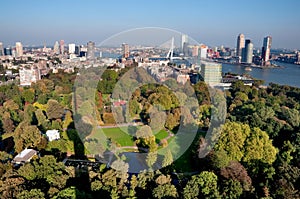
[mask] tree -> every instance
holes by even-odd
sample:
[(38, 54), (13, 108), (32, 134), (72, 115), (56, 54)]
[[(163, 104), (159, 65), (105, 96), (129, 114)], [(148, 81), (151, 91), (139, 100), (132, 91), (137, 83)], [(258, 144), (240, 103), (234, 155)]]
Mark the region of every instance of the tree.
[(167, 128), (170, 130), (172, 130), (177, 126), (179, 125), (180, 116), (181, 116), (180, 110), (181, 109), (178, 108), (174, 109), (168, 114), (167, 115), (165, 126)]
[(157, 152), (150, 152), (147, 154), (146, 161), (146, 162), (149, 168), (151, 169), (157, 160)]
[(35, 94), (34, 90), (32, 89), (27, 89), (23, 91), (22, 94), (22, 98), (23, 98), (25, 102), (29, 103), (33, 103), (34, 102)]
[(144, 125), (146, 126), (142, 126), (139, 130), (137, 130), (136, 134), (136, 138), (148, 138), (154, 135), (152, 133), (151, 127), (147, 126), (149, 125)]
[(205, 82), (201, 81), (198, 82), (198, 83), (194, 85), (195, 93), (198, 99), (199, 104), (203, 105), (204, 104), (210, 104), (210, 95), (207, 84)]
[(58, 119), (62, 118), (62, 117), (64, 113), (64, 107), (61, 105), (55, 100), (50, 99), (47, 104), (47, 106), (46, 113), (49, 120), (54, 119)]
[(171, 197), (176, 198), (178, 195), (177, 191), (175, 186), (171, 184), (161, 184), (163, 185), (159, 185), (155, 188), (154, 188), (152, 192), (154, 197), (157, 198), (161, 199), (162, 198), (167, 198)]
[(249, 162), (252, 160), (259, 160), (265, 163), (270, 164), (274, 162), (276, 158), (277, 150), (272, 144), (272, 140), (269, 139), (267, 133), (256, 127), (252, 129), (248, 126), (250, 125), (233, 122), (227, 122), (222, 128), (220, 137), (217, 143), (214, 147), (215, 151), (220, 151), (224, 150), (227, 154), (229, 160), (233, 160)]
[(113, 113), (104, 113), (103, 116), (103, 120), (105, 124), (115, 124), (116, 123)]
[(17, 195), (17, 199), (43, 199), (45, 198), (45, 194), (39, 189), (32, 189), (29, 191), (30, 190), (25, 190), (21, 192), (21, 193)]
[(129, 113), (131, 117), (133, 117), (141, 112), (140, 104), (138, 103), (137, 99), (131, 99), (129, 102)]
[(10, 118), (10, 114), (5, 114), (2, 119), (2, 127), (5, 133), (10, 133), (14, 131), (15, 127), (13, 122)]
[(231, 180), (226, 180), (223, 186), (223, 191), (222, 198), (231, 199), (236, 199), (240, 198), (241, 194), (243, 193), (243, 189), (240, 182), (230, 179)]
[(125, 114), (123, 108), (120, 106), (116, 107), (113, 107), (113, 115), (115, 119), (116, 123), (124, 123), (125, 121)]
[(217, 176), (212, 172), (204, 171), (200, 173), (200, 174), (192, 176), (192, 179), (188, 181), (183, 191), (184, 197), (184, 198), (188, 199), (197, 198), (220, 198), (220, 195), (218, 190), (217, 179), (218, 181)]
[(50, 127), (50, 123), (48, 119), (46, 117), (43, 112), (43, 111), (44, 110), (38, 109), (35, 111), (35, 115), (38, 122), (38, 126), (42, 129), (41, 130), (45, 131)]
[(173, 162), (173, 157), (172, 152), (168, 149), (165, 154), (162, 164), (162, 167), (166, 167), (172, 164)]
[(80, 190), (73, 186), (69, 187), (61, 191), (55, 196), (54, 195), (53, 199), (66, 199), (64, 198), (73, 199), (90, 199), (92, 198), (90, 194), (85, 193), (84, 191)]
[(285, 120), (294, 127), (295, 127), (299, 126), (300, 122), (300, 115), (298, 110), (296, 109), (290, 109), (287, 107), (282, 107), (281, 112), (282, 110), (282, 116), (284, 120)]
[(39, 143), (41, 140), (41, 134), (39, 130), (36, 126), (32, 125), (29, 125), (29, 124), (25, 122), (21, 122), (16, 129), (14, 133), (14, 138), (16, 151), (19, 152), (28, 147), (36, 147)]
[(240, 161), (244, 155), (243, 150), (244, 144), (251, 131), (250, 127), (247, 125), (239, 123), (233, 122), (226, 122), (222, 128), (220, 137), (214, 148), (215, 148), (216, 151), (220, 151), (222, 150), (226, 151), (227, 154), (230, 160), (235, 160)]
[(245, 145), (243, 161), (247, 162), (251, 160), (260, 160), (265, 163), (272, 164), (276, 159), (277, 150), (272, 144), (272, 140), (269, 139), (269, 137), (266, 132), (263, 131), (258, 128), (254, 128), (249, 137), (246, 141)]
[(127, 179), (128, 175), (127, 175), (129, 168), (129, 164), (125, 162), (120, 159), (116, 160), (111, 164), (111, 166), (112, 168), (116, 170), (117, 177), (122, 179), (124, 181)]
[(18, 174), (23, 177), (27, 180), (31, 181), (32, 180), (36, 179), (37, 175), (36, 170), (35, 172), (35, 168), (33, 164), (28, 163), (21, 167), (20, 168), (18, 171)]
[(111, 94), (114, 88), (117, 81), (118, 73), (116, 71), (107, 69), (107, 70), (104, 71), (101, 77), (102, 80), (100, 81), (99, 82), (97, 87), (99, 92), (101, 92), (103, 94)]
[(166, 113), (161, 111), (154, 110), (154, 111), (150, 113), (150, 116), (151, 120), (149, 125), (151, 128), (153, 132), (158, 132), (163, 129), (166, 119)]
[(29, 104), (25, 106), (24, 111), (24, 121), (25, 121), (31, 124), (35, 124), (37, 123), (35, 113), (34, 115), (35, 111), (35, 107), (31, 104)]
[(252, 184), (252, 180), (249, 176), (247, 171), (243, 165), (236, 161), (231, 161), (229, 165), (225, 167), (221, 168), (220, 173), (221, 176), (226, 179), (232, 179), (232, 180), (240, 182), (244, 190), (245, 190), (249, 191)]

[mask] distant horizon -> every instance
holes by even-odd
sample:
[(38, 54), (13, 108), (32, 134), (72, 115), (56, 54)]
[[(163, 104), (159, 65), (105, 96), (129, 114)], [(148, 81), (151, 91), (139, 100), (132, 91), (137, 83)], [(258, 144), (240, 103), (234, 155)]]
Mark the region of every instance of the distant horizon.
[(300, 7), (300, 1), (291, 0), (281, 1), (265, 1), (253, 0), (249, 2), (234, 0), (230, 1), (216, 0), (212, 2), (204, 1), (190, 1), (184, 2), (177, 0), (170, 1), (170, 0), (163, 1), (155, 0), (142, 3), (136, 0), (122, 1), (117, 0), (112, 2), (92, 0), (87, 1), (75, 0), (70, 0), (58, 1), (52, 0), (38, 1), (30, 0), (26, 1), (14, 0), (2, 2), (0, 15), (1, 23), (0, 42), (3, 42), (4, 46), (13, 45), (20, 40), (24, 46), (29, 45), (43, 45), (44, 42), (48, 45), (54, 45), (55, 41), (63, 40), (67, 43), (85, 44), (90, 40), (97, 44), (110, 37), (123, 31), (145, 27), (158, 27), (167, 28), (181, 32), (190, 36), (200, 43), (203, 43), (209, 46), (218, 46), (235, 47), (237, 36), (241, 33), (245, 34), (246, 39), (251, 39), (254, 45), (258, 47), (262, 46), (263, 38), (269, 35), (273, 36), (272, 48), (295, 49), (300, 49), (300, 28), (299, 24), (300, 14), (297, 9)]

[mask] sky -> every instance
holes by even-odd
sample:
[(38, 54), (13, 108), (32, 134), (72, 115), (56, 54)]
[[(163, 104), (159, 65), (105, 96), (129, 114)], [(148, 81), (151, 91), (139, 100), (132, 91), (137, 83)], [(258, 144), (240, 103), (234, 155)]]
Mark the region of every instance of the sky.
[(65, 0), (11, 0), (7, 1), (2, 0), (0, 5), (0, 42), (3, 42), (4, 46), (15, 45), (15, 42), (20, 41), (25, 45), (46, 45), (53, 46), (55, 42), (62, 39), (67, 43), (85, 44), (90, 40), (98, 44), (114, 35), (127, 30), (146, 27), (158, 27), (175, 30), (185, 34), (199, 42), (212, 46), (218, 46), (235, 47), (238, 34), (243, 33), (247, 38), (252, 40), (255, 47), (261, 47), (264, 36), (271, 35), (273, 39), (272, 48), (279, 48), (300, 49), (300, 14), (299, 10), (300, 0), (185, 0), (153, 0), (149, 1), (143, 0)]

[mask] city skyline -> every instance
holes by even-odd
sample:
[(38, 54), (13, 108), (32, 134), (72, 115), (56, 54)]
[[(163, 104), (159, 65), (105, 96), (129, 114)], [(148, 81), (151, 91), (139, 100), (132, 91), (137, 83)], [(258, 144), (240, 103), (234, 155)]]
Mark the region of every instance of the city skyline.
[(141, 3), (137, 1), (133, 1), (125, 2), (121, 1), (113, 2), (104, 2), (90, 1), (86, 2), (78, 1), (42, 1), (44, 2), (23, 1), (10, 1), (2, 2), (2, 10), (0, 17), (6, 19), (1, 22), (2, 30), (0, 34), (0, 40), (4, 46), (13, 45), (18, 41), (22, 42), (23, 46), (32, 45), (41, 45), (45, 43), (52, 46), (56, 41), (63, 40), (67, 43), (72, 43), (85, 44), (89, 41), (95, 41), (96, 45), (113, 35), (126, 30), (144, 27), (159, 27), (172, 29), (186, 34), (200, 43), (204, 43), (210, 46), (218, 46), (222, 45), (232, 47), (236, 46), (236, 35), (242, 33), (252, 40), (254, 47), (259, 47), (263, 46), (262, 38), (272, 34), (273, 39), (272, 48), (279, 48), (300, 49), (300, 41), (297, 36), (300, 35), (300, 28), (297, 24), (300, 15), (297, 11), (300, 2), (290, 0), (282, 2), (275, 2), (266, 1), (262, 2), (257, 0), (252, 1), (246, 6), (244, 2), (238, 1), (230, 1), (232, 2), (218, 0), (213, 2), (194, 1), (182, 3), (181, 1), (154, 1)]

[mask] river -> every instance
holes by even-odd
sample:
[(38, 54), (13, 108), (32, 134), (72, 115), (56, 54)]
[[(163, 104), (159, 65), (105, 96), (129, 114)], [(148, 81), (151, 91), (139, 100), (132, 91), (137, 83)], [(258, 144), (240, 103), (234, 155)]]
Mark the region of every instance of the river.
[(298, 65), (283, 63), (276, 62), (276, 64), (283, 67), (284, 68), (274, 68), (266, 69), (256, 68), (252, 68), (252, 71), (247, 71), (245, 70), (245, 66), (228, 64), (222, 64), (222, 72), (225, 73), (229, 72), (233, 73), (242, 74), (248, 74), (252, 76), (253, 78), (260, 79), (265, 81), (265, 85), (267, 85), (272, 82), (272, 83), (276, 83), (282, 85), (287, 85), (291, 86), (298, 87), (300, 88), (300, 65)]

